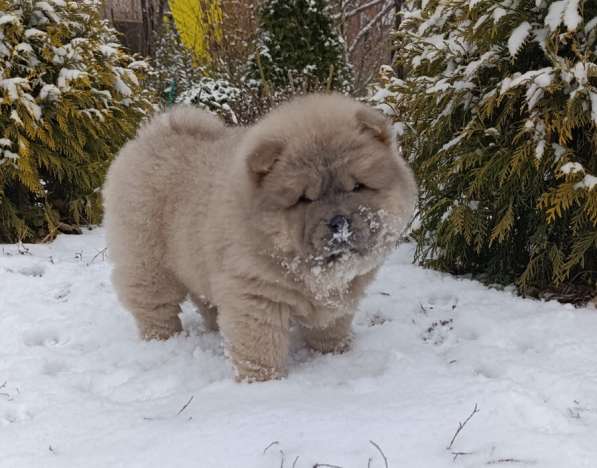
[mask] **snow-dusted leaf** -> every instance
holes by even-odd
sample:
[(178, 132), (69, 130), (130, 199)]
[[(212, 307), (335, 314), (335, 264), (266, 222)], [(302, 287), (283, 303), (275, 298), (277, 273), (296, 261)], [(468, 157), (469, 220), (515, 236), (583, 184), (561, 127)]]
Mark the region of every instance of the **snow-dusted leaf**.
[(539, 141), (535, 148), (535, 158), (539, 160), (541, 160), (543, 157), (545, 150), (545, 140), (540, 140), (542, 141)]
[(575, 189), (583, 189), (592, 190), (596, 188), (597, 188), (597, 177), (594, 176), (589, 174), (586, 174), (582, 180), (576, 184), (575, 185)]
[(3, 26), (7, 24), (20, 24), (20, 19), (16, 16), (12, 14), (8, 14), (0, 12), (0, 26)]
[(549, 27), (551, 31), (554, 31), (563, 23), (566, 27), (569, 32), (576, 31), (579, 25), (582, 21), (582, 18), (579, 13), (579, 0), (561, 0), (554, 2), (550, 5), (547, 16), (545, 18), (545, 24)]
[(597, 16), (596, 16), (586, 23), (584, 28), (584, 32), (588, 34), (590, 32), (597, 26)]
[(591, 118), (595, 125), (597, 125), (597, 93), (591, 91), (589, 94), (590, 98), (591, 106)]
[(10, 101), (9, 102), (17, 100), (21, 94), (22, 90), (29, 90), (30, 88), (29, 82), (26, 78), (20, 77), (14, 77), (0, 80), (0, 88), (4, 90), (7, 94)]
[(564, 23), (568, 30), (569, 31), (576, 31), (579, 25), (582, 21), (582, 18), (579, 13), (579, 0), (568, 0), (564, 13), (563, 18)]
[(62, 68), (59, 73), (57, 84), (58, 88), (66, 90), (70, 89), (70, 82), (81, 78), (87, 76), (87, 73), (80, 70), (74, 69)]
[(531, 25), (526, 21), (524, 21), (518, 26), (513, 30), (508, 40), (508, 49), (511, 56), (515, 57), (522, 46), (527, 39), (531, 29)]
[(54, 101), (60, 98), (61, 93), (60, 89), (56, 86), (52, 84), (45, 84), (41, 89), (39, 93), (39, 98), (42, 100), (47, 100)]
[(25, 37), (28, 39), (35, 37), (41, 38), (45, 38), (47, 35), (47, 33), (36, 28), (29, 28), (25, 30)]
[(585, 172), (585, 170), (583, 166), (579, 163), (575, 162), (569, 162), (564, 164), (560, 167), (560, 171), (565, 174), (573, 174), (579, 172)]
[(498, 7), (493, 10), (492, 17), (494, 21), (494, 23), (499, 23), (500, 19), (507, 15), (507, 10), (503, 9), (505, 8)]

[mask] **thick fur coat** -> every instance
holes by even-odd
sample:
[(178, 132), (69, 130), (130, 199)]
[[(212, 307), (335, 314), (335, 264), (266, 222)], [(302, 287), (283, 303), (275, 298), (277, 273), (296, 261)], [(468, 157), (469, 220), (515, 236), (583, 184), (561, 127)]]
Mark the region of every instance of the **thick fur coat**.
[(165, 339), (181, 330), (179, 303), (189, 295), (199, 308), (209, 329), (220, 329), (239, 380), (265, 380), (285, 375), (288, 350), (288, 331), (291, 320), (300, 327), (308, 345), (322, 352), (341, 352), (350, 345), (352, 317), (359, 300), (387, 253), (395, 246), (414, 209), (416, 186), (411, 172), (398, 153), (386, 118), (372, 109), (347, 97), (332, 95), (310, 95), (282, 105), (252, 127), (226, 127), (216, 117), (197, 109), (181, 107), (155, 117), (123, 148), (109, 170), (104, 195), (109, 254), (114, 265), (113, 282), (121, 302), (133, 313), (143, 338)]

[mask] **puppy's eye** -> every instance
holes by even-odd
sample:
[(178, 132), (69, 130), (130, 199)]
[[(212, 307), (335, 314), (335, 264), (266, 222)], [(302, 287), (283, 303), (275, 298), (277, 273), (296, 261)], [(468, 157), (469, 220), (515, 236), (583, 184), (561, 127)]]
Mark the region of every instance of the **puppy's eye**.
[(357, 192), (361, 191), (364, 187), (363, 185), (359, 183), (355, 183), (352, 190), (353, 192)]

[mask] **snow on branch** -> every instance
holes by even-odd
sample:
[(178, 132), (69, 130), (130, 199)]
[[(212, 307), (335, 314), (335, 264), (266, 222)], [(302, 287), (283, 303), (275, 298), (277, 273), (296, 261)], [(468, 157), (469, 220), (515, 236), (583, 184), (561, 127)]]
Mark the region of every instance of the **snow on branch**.
[(370, 8), (379, 4), (385, 3), (386, 0), (372, 0), (368, 2), (344, 13), (344, 18), (349, 18), (354, 16)]
[(357, 46), (360, 42), (374, 26), (384, 18), (384, 16), (388, 14), (390, 10), (394, 8), (394, 2), (388, 2), (377, 15), (375, 15), (367, 25), (361, 29), (350, 46), (348, 50), (349, 55), (353, 53)]

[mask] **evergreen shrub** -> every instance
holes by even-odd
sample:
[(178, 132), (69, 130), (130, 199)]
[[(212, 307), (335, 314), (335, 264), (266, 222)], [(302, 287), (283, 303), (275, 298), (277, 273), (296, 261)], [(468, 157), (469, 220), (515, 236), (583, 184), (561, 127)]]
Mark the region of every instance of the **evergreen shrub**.
[(100, 16), (100, 4), (94, 0), (67, 1), (0, 0), (0, 242), (37, 241), (53, 238), (59, 231), (76, 232), (80, 225), (98, 223), (101, 216), (100, 190), (109, 163), (122, 144), (133, 135), (139, 122), (152, 107), (139, 81), (147, 64), (135, 60), (121, 49), (114, 32)]
[(278, 89), (292, 88), (296, 91), (304, 92), (323, 88), (344, 91), (350, 90), (352, 78), (351, 69), (345, 59), (342, 39), (336, 30), (330, 12), (330, 6), (326, 0), (264, 0), (258, 11), (258, 25), (256, 51), (250, 58), (248, 78), (260, 82), (266, 94), (272, 94)]
[(550, 293), (569, 300), (580, 300), (596, 293), (597, 269), (597, 2), (586, 0), (448, 0), (406, 1), (396, 43), (398, 76), (387, 77), (376, 94), (395, 114), (404, 152), (414, 166), (420, 186), (417, 258), (425, 265), (458, 274), (471, 273), (493, 283), (515, 283), (524, 294)]

